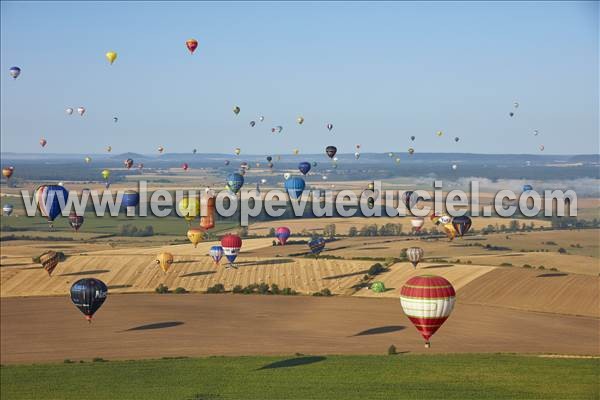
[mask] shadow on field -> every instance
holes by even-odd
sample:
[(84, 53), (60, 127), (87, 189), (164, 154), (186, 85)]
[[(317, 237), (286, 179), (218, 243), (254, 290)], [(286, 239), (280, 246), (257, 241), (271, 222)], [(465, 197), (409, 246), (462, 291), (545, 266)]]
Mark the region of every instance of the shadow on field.
[(252, 261), (236, 262), (235, 265), (238, 266), (252, 266), (273, 265), (282, 264), (293, 263), (296, 261), (290, 258), (274, 258), (276, 259), (272, 259), (257, 261)]
[(388, 333), (400, 331), (405, 329), (407, 327), (398, 325), (393, 325), (391, 326), (385, 326), (368, 329), (360, 332), (353, 335), (351, 336), (362, 336)]
[(108, 272), (111, 272), (108, 270), (90, 270), (86, 271), (82, 271), (69, 273), (64, 273), (57, 276), (74, 276), (89, 275), (100, 274)]
[(129, 288), (133, 286), (129, 284), (122, 284), (120, 285), (109, 285), (106, 287), (110, 290), (111, 289), (120, 289)]
[(453, 264), (436, 264), (438, 265), (433, 265), (420, 268), (423, 269), (429, 269), (440, 268), (451, 267), (455, 265)]
[(325, 277), (322, 278), (325, 280), (330, 280), (343, 278), (366, 274), (369, 271), (367, 270), (364, 270), (360, 271), (349, 273), (331, 276)]
[(125, 330), (124, 332), (133, 331), (146, 330), (150, 330), (168, 328), (178, 326), (184, 324), (184, 322), (178, 321), (170, 321), (166, 322), (163, 322), (150, 324), (142, 325)]
[(311, 364), (322, 361), (326, 359), (326, 357), (320, 356), (306, 356), (302, 357), (298, 357), (285, 360), (278, 361), (264, 366), (257, 370), (272, 369), (281, 368), (294, 367)]
[(557, 277), (566, 276), (569, 274), (565, 273), (544, 273), (546, 274), (542, 274), (535, 276), (538, 277), (543, 277), (541, 278), (550, 277)]
[(388, 247), (369, 247), (365, 248), (359, 248), (355, 250), (362, 251), (378, 250), (382, 250), (390, 248)]
[(193, 272), (178, 276), (181, 277), (186, 277), (199, 276), (208, 275), (216, 273), (216, 271), (200, 271), (198, 272)]

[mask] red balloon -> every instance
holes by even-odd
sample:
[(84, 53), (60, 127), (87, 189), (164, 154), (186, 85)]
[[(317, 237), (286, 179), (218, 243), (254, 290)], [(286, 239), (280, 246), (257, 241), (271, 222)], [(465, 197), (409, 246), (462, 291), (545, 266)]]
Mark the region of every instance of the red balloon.
[(187, 171), (189, 167), (190, 166), (186, 163), (183, 163), (182, 166), (181, 166), (184, 171)]
[(198, 44), (197, 40), (193, 39), (190, 39), (186, 41), (186, 46), (192, 55), (198, 46)]
[(224, 248), (241, 248), (242, 246), (242, 240), (238, 235), (234, 234), (228, 234), (224, 236), (223, 236), (221, 240), (221, 246)]

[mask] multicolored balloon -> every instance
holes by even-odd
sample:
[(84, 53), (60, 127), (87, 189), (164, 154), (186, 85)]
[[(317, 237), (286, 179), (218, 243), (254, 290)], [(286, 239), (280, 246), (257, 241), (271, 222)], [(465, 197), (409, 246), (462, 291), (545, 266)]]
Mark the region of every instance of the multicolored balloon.
[(425, 276), (417, 276), (409, 279), (401, 289), (400, 299), (403, 310), (406, 315), (420, 333), (425, 340), (425, 347), (430, 348), (430, 338), (443, 324), (447, 319), (451, 313), (455, 303), (456, 293), (451, 283), (445, 279), (438, 276), (429, 275)]
[(220, 261), (224, 254), (224, 251), (222, 246), (214, 245), (216, 246), (212, 246), (209, 250), (209, 254), (210, 256), (213, 260), (216, 265), (218, 265)]
[(221, 246), (225, 255), (229, 262), (229, 267), (235, 267), (233, 264), (239, 253), (242, 246), (242, 239), (238, 235), (234, 234), (228, 234), (223, 236), (221, 240)]
[(325, 151), (327, 155), (330, 159), (333, 159), (337, 152), (337, 148), (335, 146), (331, 146), (331, 145), (326, 147)]
[(42, 266), (49, 276), (51, 276), (54, 270), (60, 261), (60, 257), (57, 252), (50, 250), (43, 253), (39, 256), (39, 261)]
[(322, 237), (317, 237), (315, 238), (314, 238), (308, 242), (308, 245), (312, 254), (317, 255), (321, 253), (324, 250), (326, 243), (325, 239)]
[(416, 267), (423, 257), (424, 253), (423, 249), (419, 247), (411, 247), (406, 250), (406, 254), (408, 259), (412, 264), (415, 269)]
[(9, 69), (9, 73), (12, 78), (16, 80), (19, 76), (21, 73), (21, 68), (17, 67), (18, 66), (14, 66)]
[(190, 227), (187, 232), (187, 236), (190, 241), (194, 246), (195, 247), (197, 247), (197, 244), (203, 240), (206, 232), (201, 228), (197, 227)]
[(300, 198), (305, 188), (305, 182), (303, 178), (297, 177), (291, 177), (285, 181), (284, 186), (290, 197), (294, 199)]
[(41, 185), (35, 190), (34, 194), (37, 204), (42, 216), (46, 217), (50, 227), (52, 228), (54, 219), (60, 215), (67, 202), (68, 194), (67, 189), (60, 185)]
[(232, 173), (228, 175), (227, 180), (226, 188), (234, 194), (237, 194), (243, 185), (244, 183), (244, 178), (241, 174), (237, 173)]
[(461, 237), (465, 234), (470, 230), (472, 223), (472, 219), (468, 216), (464, 215), (462, 216), (458, 216), (453, 218), (452, 220), (452, 224), (458, 235)]
[(68, 218), (70, 226), (74, 229), (75, 232), (78, 232), (84, 221), (84, 217), (74, 212), (71, 212)]
[(198, 46), (198, 43), (196, 39), (188, 39), (185, 43), (187, 48), (192, 55)]
[(285, 227), (280, 227), (276, 229), (275, 236), (278, 240), (281, 245), (285, 245), (289, 237), (291, 236), (291, 232), (289, 228)]

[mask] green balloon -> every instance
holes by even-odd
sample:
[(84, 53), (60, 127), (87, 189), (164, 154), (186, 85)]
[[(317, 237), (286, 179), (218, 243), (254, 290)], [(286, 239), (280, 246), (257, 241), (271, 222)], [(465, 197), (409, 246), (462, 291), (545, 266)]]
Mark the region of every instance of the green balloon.
[(386, 291), (386, 289), (384, 283), (379, 281), (376, 281), (371, 284), (370, 288), (373, 292), (378, 293), (382, 293)]

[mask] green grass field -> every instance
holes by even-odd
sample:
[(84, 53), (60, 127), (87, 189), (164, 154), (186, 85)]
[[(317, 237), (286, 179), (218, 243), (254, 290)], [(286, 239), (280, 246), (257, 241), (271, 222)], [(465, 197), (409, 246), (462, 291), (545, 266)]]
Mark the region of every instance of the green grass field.
[(499, 399), (597, 399), (599, 392), (599, 359), (566, 359), (511, 355), (452, 354), (448, 355), (405, 355), (391, 356), (318, 356), (266, 357), (217, 357), (194, 359), (171, 359), (132, 361), (89, 362), (83, 363), (3, 366), (1, 370), (1, 399), (62, 399), (85, 398), (125, 399), (188, 399), (192, 400), (229, 399)]

